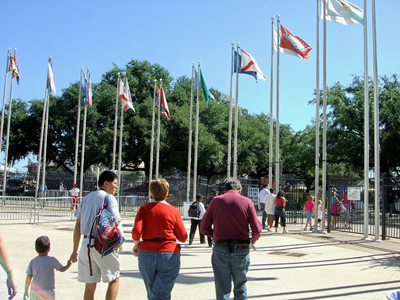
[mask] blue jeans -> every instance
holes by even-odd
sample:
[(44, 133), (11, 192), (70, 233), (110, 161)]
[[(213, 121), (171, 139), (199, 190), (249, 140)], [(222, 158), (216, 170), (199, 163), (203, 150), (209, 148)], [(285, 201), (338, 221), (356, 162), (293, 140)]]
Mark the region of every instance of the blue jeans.
[(224, 299), (229, 300), (231, 291), (231, 281), (233, 280), (234, 288), (233, 286), (234, 298), (236, 300), (243, 299), (247, 299), (247, 290), (246, 285), (247, 279), (246, 275), (250, 264), (250, 257), (248, 249), (243, 249), (233, 250), (233, 253), (229, 253), (229, 249), (225, 247), (216, 246), (213, 248), (212, 261), (212, 265), (214, 274), (216, 294), (216, 299), (220, 300)]
[(175, 281), (179, 273), (180, 267), (180, 253), (170, 252), (155, 252), (140, 250), (138, 250), (138, 263), (140, 272), (144, 281), (147, 292), (148, 300), (152, 300), (171, 299), (171, 292), (174, 286)]

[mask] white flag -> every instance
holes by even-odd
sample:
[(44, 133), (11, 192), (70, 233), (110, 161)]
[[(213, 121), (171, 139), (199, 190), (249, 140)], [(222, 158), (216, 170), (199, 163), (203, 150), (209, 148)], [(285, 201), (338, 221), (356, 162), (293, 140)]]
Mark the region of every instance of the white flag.
[(54, 77), (51, 65), (49, 60), (48, 65), (48, 75), (47, 86), (50, 90), (50, 91), (54, 96), (56, 93), (56, 89), (55, 84)]
[[(327, 0), (326, 15), (326, 19), (340, 24), (347, 25), (351, 25), (359, 23), (364, 24), (364, 11), (352, 3), (345, 0)], [(325, 9), (323, 4), (326, 0), (321, 0), (321, 19), (323, 19), (324, 11)]]

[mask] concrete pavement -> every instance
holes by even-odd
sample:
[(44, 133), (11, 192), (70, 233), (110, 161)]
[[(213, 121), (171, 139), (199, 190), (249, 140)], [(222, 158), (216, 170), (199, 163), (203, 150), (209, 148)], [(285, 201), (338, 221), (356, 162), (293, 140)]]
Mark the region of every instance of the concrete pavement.
[[(386, 299), (386, 294), (391, 290), (400, 289), (400, 261), (400, 240), (389, 240), (378, 242), (361, 240), (363, 236), (333, 231), (328, 234), (304, 232), (302, 224), (288, 224), (289, 234), (270, 234), (265, 231), (257, 243), (258, 251), (251, 250), (251, 260), (247, 286), (249, 299)], [(72, 237), (74, 222), (65, 220), (42, 221), (39, 225), (31, 225), (23, 221), (0, 221), (1, 232), (6, 242), (18, 286), (18, 294), (16, 299), (22, 299), (24, 288), (26, 266), (35, 255), (34, 245), (35, 239), (41, 235), (48, 235), (52, 243), (50, 255), (57, 257), (64, 265), (68, 261), (72, 248)], [(197, 231), (193, 245), (189, 247), (187, 242), (182, 247), (181, 270), (172, 293), (172, 299), (182, 300), (195, 299), (215, 299), (214, 279), (211, 264), (211, 248), (206, 244), (200, 245)], [(122, 272), (118, 299), (146, 299), (146, 292), (138, 268), (137, 259), (133, 256), (131, 251), (133, 244), (130, 234), (134, 219), (131, 215), (123, 219), (124, 233), (127, 239), (122, 254)], [(67, 272), (63, 273), (56, 272), (56, 299), (83, 299), (84, 284), (77, 282), (77, 264), (73, 264)], [(6, 299), (5, 273), (0, 270), (0, 299)], [(97, 288), (96, 299), (104, 299), (106, 284), (100, 283)], [(189, 232), (190, 222), (185, 220), (185, 225)]]

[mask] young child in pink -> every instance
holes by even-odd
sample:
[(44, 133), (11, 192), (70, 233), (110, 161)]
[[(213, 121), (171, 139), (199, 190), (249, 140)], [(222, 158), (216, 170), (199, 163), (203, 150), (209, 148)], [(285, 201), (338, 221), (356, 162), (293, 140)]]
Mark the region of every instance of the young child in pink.
[(306, 215), (307, 219), (304, 230), (305, 232), (307, 229), (307, 225), (309, 225), (310, 232), (312, 229), (312, 217), (315, 205), (313, 196), (310, 196), (308, 200), (305, 203), (303, 210), (303, 215)]

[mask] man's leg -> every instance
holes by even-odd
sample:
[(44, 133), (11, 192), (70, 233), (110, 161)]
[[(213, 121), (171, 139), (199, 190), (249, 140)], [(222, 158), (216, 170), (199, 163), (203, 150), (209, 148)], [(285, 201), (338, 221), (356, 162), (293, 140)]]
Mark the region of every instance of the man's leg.
[(231, 291), (231, 260), (232, 254), (230, 254), (228, 248), (215, 245), (213, 249), (212, 260), (212, 264), (214, 276), (215, 285), (216, 293), (216, 300), (229, 300)]
[(106, 300), (114, 300), (117, 298), (119, 287), (119, 278), (116, 278), (116, 279), (108, 283), (108, 288), (106, 294)]
[(193, 242), (197, 226), (197, 224), (196, 220), (192, 219), (191, 220), (191, 225), (189, 239), (189, 244), (190, 246)]
[(204, 234), (202, 234), (200, 230), (200, 226), (201, 220), (197, 220), (199, 221), (197, 222), (200, 238), (200, 243), (203, 244), (205, 243), (205, 238)]
[(261, 203), (261, 208), (263, 212), (262, 217), (262, 228), (265, 229), (266, 227), (266, 223), (267, 215), (265, 211), (265, 204), (263, 203)]
[(232, 263), (232, 272), (234, 287), (233, 292), (234, 290), (234, 299), (237, 300), (247, 299), (247, 290), (246, 286), (247, 278), (246, 274), (247, 274), (250, 263), (250, 259), (249, 250), (236, 250), (234, 253), (234, 257)]
[(97, 285), (97, 283), (86, 283), (85, 286), (84, 296), (84, 300), (94, 300), (94, 296)]

